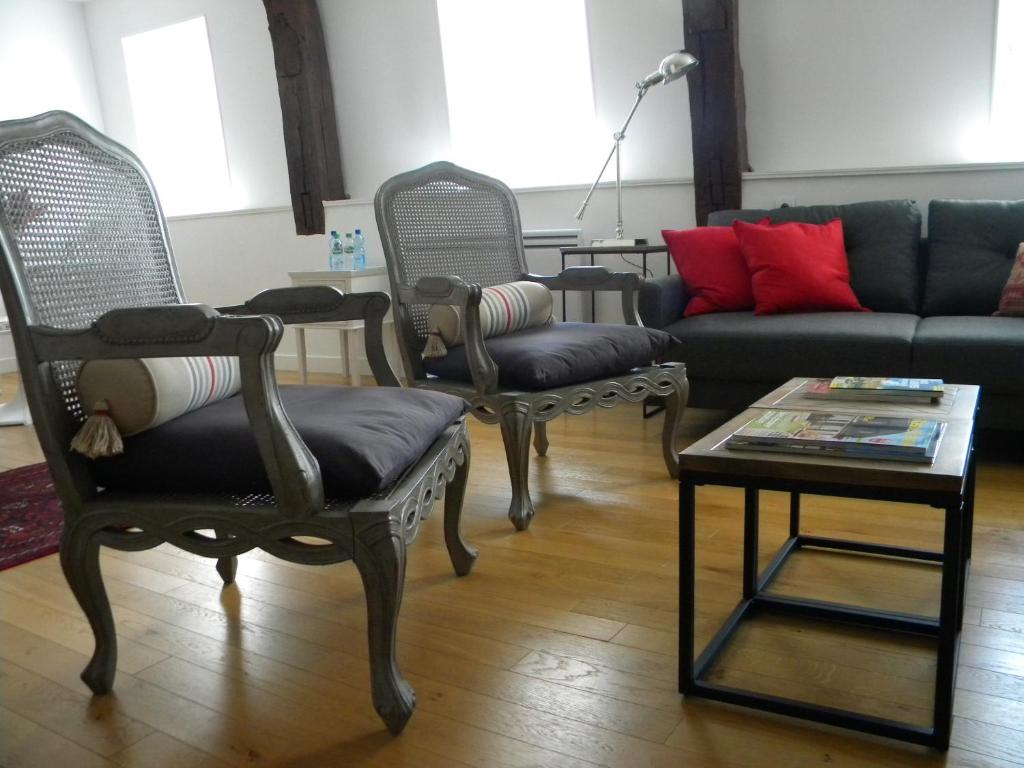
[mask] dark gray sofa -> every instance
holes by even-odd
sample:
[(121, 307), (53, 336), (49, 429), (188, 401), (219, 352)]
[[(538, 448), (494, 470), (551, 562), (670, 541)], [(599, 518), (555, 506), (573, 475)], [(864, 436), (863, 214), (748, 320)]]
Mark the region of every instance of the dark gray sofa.
[(1024, 202), (933, 200), (929, 206), (929, 238), (921, 239), (921, 213), (912, 201), (876, 201), (850, 204), (716, 212), (708, 224), (727, 227), (734, 220), (756, 221), (768, 215), (773, 222), (798, 221), (820, 223), (839, 217), (842, 221), (854, 292), (870, 313), (838, 312), (756, 316), (751, 312), (729, 312), (682, 318), (688, 298), (678, 274), (643, 282), (640, 295), (640, 314), (646, 326), (668, 330), (679, 342), (670, 358), (687, 363), (693, 407), (738, 410), (793, 376), (871, 375), (938, 377), (950, 382), (978, 384), (982, 387), (980, 426), (1024, 430), (1024, 317), (993, 317), (1019, 243), (1024, 242)]

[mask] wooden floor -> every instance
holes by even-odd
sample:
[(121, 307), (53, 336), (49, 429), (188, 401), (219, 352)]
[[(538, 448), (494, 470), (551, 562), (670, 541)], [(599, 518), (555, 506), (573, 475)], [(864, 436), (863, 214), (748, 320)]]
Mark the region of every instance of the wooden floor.
[[(410, 553), (399, 643), (400, 661), (418, 696), (418, 709), (401, 737), (389, 737), (370, 706), (362, 590), (353, 565), (294, 566), (254, 552), (240, 558), (237, 585), (222, 590), (213, 563), (166, 547), (143, 553), (105, 553), (102, 562), (117, 621), (121, 651), (114, 695), (92, 699), (77, 677), (91, 650), (91, 634), (52, 556), (0, 573), (0, 766), (98, 766), (362, 766), (618, 766), (970, 766), (1024, 764), (1024, 457), (1011, 441), (983, 438), (978, 477), (975, 545), (960, 659), (953, 747), (947, 754), (697, 700), (683, 701), (677, 693), (677, 491), (660, 461), (660, 416), (643, 422), (637, 406), (553, 421), (549, 457), (532, 461), (531, 476), (537, 515), (529, 532), (515, 533), (505, 517), (508, 484), (498, 429), (472, 423), (473, 464), (463, 527), (481, 552), (475, 571), (467, 578), (454, 578), (443, 547), (440, 514), (426, 523)], [(773, 620), (746, 627), (715, 672), (720, 680), (923, 723), (929, 715), (935, 666), (929, 644)], [(794, 558), (779, 582), (779, 591), (926, 612), (937, 609), (937, 573), (926, 565), (810, 553)], [(726, 489), (701, 489), (698, 534), (699, 640), (703, 643), (739, 597), (741, 494)], [(875, 509), (863, 502), (811, 499), (804, 516), (807, 531), (937, 548), (941, 523), (931, 509), (901, 505)], [(30, 429), (0, 427), (0, 470), (42, 460)], [(786, 535), (784, 499), (766, 495), (762, 527), (766, 555)], [(719, 414), (692, 412), (686, 430), (694, 438), (711, 428)]]

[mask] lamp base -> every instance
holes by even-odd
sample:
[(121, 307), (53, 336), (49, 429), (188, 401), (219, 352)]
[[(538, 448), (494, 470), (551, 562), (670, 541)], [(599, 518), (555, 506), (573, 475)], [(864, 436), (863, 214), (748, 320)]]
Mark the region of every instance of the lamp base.
[(643, 246), (648, 245), (648, 240), (645, 238), (595, 238), (591, 240), (591, 246), (596, 247), (626, 247)]

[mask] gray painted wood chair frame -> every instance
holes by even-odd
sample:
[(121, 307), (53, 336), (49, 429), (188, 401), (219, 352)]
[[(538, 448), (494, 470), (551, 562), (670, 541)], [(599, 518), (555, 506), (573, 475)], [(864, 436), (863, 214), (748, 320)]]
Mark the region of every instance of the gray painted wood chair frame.
[[(641, 402), (652, 395), (666, 399), (662, 440), (664, 461), (672, 478), (678, 476), (678, 431), (689, 392), (684, 364), (676, 362), (622, 371), (621, 376), (541, 391), (516, 391), (500, 388), (498, 367), (489, 354), (482, 335), (479, 312), (482, 288), (518, 280), (538, 282), (556, 291), (619, 291), (625, 324), (642, 326), (636, 307), (640, 276), (633, 273), (612, 273), (604, 267), (569, 267), (554, 277), (528, 273), (517, 201), (511, 190), (500, 181), (442, 161), (389, 178), (375, 194), (375, 213), (387, 262), (396, 318), (396, 328), (407, 380), (414, 385), (456, 394), (469, 401), (474, 415), (484, 423), (500, 425), (510, 475), (512, 494), (508, 516), (517, 530), (527, 529), (534, 514), (528, 486), (530, 433), (538, 456), (547, 455), (546, 422), (562, 414), (583, 414), (597, 407), (612, 407), (624, 402)], [(462, 308), (466, 352), (472, 383), (428, 377), (420, 358), (428, 335), (427, 318), (430, 305), (443, 304)]]
[[(471, 454), (464, 419), (452, 423), (417, 462), (390, 488), (374, 497), (342, 501), (325, 499), (319, 466), (283, 409), (275, 380), (273, 358), (286, 324), (364, 319), (369, 363), (381, 386), (400, 386), (384, 355), (381, 328), (390, 303), (386, 293), (345, 294), (328, 287), (269, 290), (242, 305), (221, 309), (184, 303), (164, 220), (151, 181), (136, 157), (70, 114), (56, 112), (0, 125), (0, 288), (10, 317), (17, 355), (37, 433), (64, 510), (65, 522), (59, 557), (63, 571), (95, 634), (95, 650), (81, 678), (98, 695), (112, 689), (117, 652), (114, 622), (99, 568), (100, 545), (133, 552), (168, 542), (195, 554), (214, 558), (225, 584), (234, 581), (237, 555), (257, 547), (294, 563), (325, 564), (354, 560), (366, 590), (373, 704), (391, 732), (400, 732), (412, 713), (416, 700), (396, 661), (396, 627), (404, 580), (406, 548), (445, 487), (444, 524), (446, 543), (457, 575), (469, 573), (477, 554), (458, 531)], [(76, 368), (86, 359), (209, 355), (239, 357), (244, 403), (273, 495), (222, 496), (191, 494), (164, 495), (102, 491), (92, 479), (88, 462), (68, 447), (84, 416), (74, 388)]]

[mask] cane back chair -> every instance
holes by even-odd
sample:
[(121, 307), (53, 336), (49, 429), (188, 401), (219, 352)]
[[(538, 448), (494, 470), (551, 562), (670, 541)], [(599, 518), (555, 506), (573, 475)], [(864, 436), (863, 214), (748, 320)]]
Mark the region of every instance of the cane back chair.
[[(151, 181), (135, 156), (68, 113), (55, 112), (0, 124), (0, 288), (11, 319), (17, 355), (36, 429), (66, 516), (59, 560), (68, 582), (92, 628), (96, 649), (81, 678), (96, 695), (112, 689), (117, 653), (113, 618), (99, 568), (100, 545), (133, 552), (169, 542), (192, 553), (217, 559), (217, 569), (226, 584), (234, 580), (237, 555), (257, 547), (290, 561), (317, 565), (354, 560), (366, 592), (373, 704), (391, 732), (401, 732), (415, 705), (415, 695), (396, 664), (396, 626), (404, 581), (406, 546), (446, 485), (444, 532), (455, 572), (468, 574), (477, 553), (461, 539), (459, 524), (470, 457), (462, 401), (452, 396), (428, 405), (437, 412), (419, 423), (422, 434), (398, 433), (401, 441), (420, 446), (383, 487), (353, 497), (334, 479), (336, 467), (318, 454), (356, 439), (336, 429), (307, 442), (307, 427), (362, 397), (384, 398), (383, 411), (423, 405), (409, 400), (384, 358), (381, 332), (390, 299), (383, 293), (345, 294), (328, 287), (267, 290), (243, 305), (220, 310), (184, 302), (163, 217)], [(130, 482), (97, 482), (103, 459), (91, 462), (68, 448), (86, 413), (76, 394), (76, 373), (83, 360), (208, 355), (238, 356), (243, 393), (126, 440), (124, 457), (132, 456)], [(365, 319), (368, 360), (381, 388), (277, 388), (272, 357), (287, 323)], [(215, 492), (185, 479), (172, 488), (140, 489), (138, 477), (161, 477), (171, 466), (146, 467), (154, 443), (174, 425), (199, 424), (185, 452), (215, 456), (228, 430), (204, 430), (202, 419), (222, 405), (219, 414), (242, 433), (241, 449), (250, 450), (255, 478)], [(217, 470), (236, 470), (242, 453), (228, 452)], [(316, 413), (291, 403), (313, 399)], [(363, 434), (373, 434), (375, 423), (361, 423)]]
[[(510, 520), (519, 531), (527, 528), (534, 514), (528, 486), (529, 445), (532, 431), (537, 455), (545, 456), (548, 446), (545, 423), (563, 413), (576, 414), (655, 396), (666, 399), (662, 440), (664, 461), (672, 477), (678, 476), (677, 433), (689, 392), (684, 364), (651, 364), (675, 342), (661, 331), (643, 328), (635, 306), (640, 277), (632, 273), (613, 273), (603, 267), (570, 267), (555, 277), (528, 274), (517, 202), (511, 190), (500, 181), (442, 161), (388, 179), (375, 194), (375, 212), (389, 271), (400, 347), (407, 379), (415, 385), (460, 395), (469, 402), (473, 414), (483, 422), (500, 425), (511, 482)], [(620, 291), (625, 325), (561, 323), (483, 340), (479, 315), (482, 288), (520, 280), (538, 282), (553, 290)], [(443, 365), (421, 358), (427, 339), (429, 306), (439, 304), (457, 306), (464, 316), (465, 344), (450, 351)], [(520, 375), (524, 359), (556, 385), (548, 386)], [(560, 358), (562, 370), (554, 377), (546, 375), (545, 358)], [(566, 359), (571, 368), (586, 359), (575, 371), (564, 371)]]

